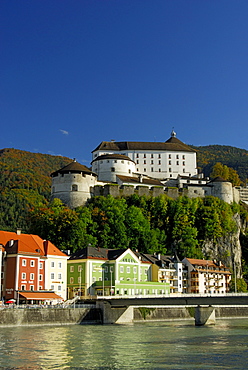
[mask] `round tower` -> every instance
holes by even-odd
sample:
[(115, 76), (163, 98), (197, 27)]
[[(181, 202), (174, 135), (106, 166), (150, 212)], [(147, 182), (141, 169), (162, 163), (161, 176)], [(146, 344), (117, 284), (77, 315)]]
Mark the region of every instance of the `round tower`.
[(52, 180), (51, 199), (58, 198), (66, 205), (71, 208), (75, 208), (84, 205), (89, 198), (91, 197), (90, 192), (90, 187), (94, 186), (97, 181), (97, 175), (93, 173), (90, 169), (74, 160), (74, 161), (59, 170), (56, 171), (51, 174)]
[(128, 176), (132, 176), (135, 171), (135, 162), (125, 155), (117, 154), (104, 154), (106, 155), (101, 155), (96, 158), (92, 161), (92, 170), (96, 173), (98, 177), (98, 181), (109, 182), (116, 182), (116, 175)]
[(213, 186), (212, 187), (211, 191), (211, 195), (215, 196), (230, 204), (233, 202), (233, 192), (232, 183), (229, 182), (225, 180), (221, 177), (216, 177), (216, 178), (211, 181), (210, 181), (209, 185)]

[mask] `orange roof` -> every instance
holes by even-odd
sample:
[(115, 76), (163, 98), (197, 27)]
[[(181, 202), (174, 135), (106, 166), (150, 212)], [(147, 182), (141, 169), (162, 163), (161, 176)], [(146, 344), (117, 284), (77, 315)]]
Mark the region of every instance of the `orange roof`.
[(62, 256), (66, 257), (66, 254), (62, 252), (55, 246), (49, 241), (45, 241), (37, 235), (27, 234), (17, 234), (13, 232), (0, 231), (0, 244), (6, 246), (9, 241), (12, 240), (15, 242), (12, 247), (8, 246), (5, 250), (14, 253), (35, 254), (41, 256), (53, 255)]
[(48, 292), (50, 291), (44, 292), (37, 292), (33, 291), (25, 292), (19, 291), (19, 294), (23, 297), (28, 300), (63, 300), (62, 297), (61, 297), (53, 292)]
[(188, 261), (193, 265), (208, 266), (208, 267), (212, 266), (216, 266), (216, 265), (213, 261), (209, 260), (205, 260), (197, 259), (187, 258)]

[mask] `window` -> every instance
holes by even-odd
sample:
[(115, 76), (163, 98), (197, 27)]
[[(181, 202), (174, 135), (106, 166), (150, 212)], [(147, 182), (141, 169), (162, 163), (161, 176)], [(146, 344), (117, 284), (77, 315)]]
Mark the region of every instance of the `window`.
[(51, 267), (53, 268), (55, 266), (54, 262), (51, 262)]
[(171, 159), (171, 154), (169, 154), (168, 158)]
[(158, 154), (158, 158), (161, 158), (161, 154)]
[(70, 272), (74, 272), (74, 266), (70, 266)]
[(176, 159), (179, 159), (179, 155), (176, 155)]
[(35, 261), (34, 260), (30, 260), (30, 266), (33, 267), (35, 266)]
[(144, 164), (146, 164), (146, 160), (144, 160)]
[(78, 284), (81, 284), (81, 277), (78, 277)]
[(183, 161), (185, 159), (185, 155), (183, 155), (182, 157)]
[(26, 259), (23, 259), (22, 262), (22, 266), (26, 266)]
[(74, 282), (74, 278), (72, 277), (70, 277), (70, 284), (73, 284)]
[(39, 276), (39, 281), (42, 281), (43, 279), (43, 275), (41, 273)]
[(33, 291), (34, 291), (34, 285), (30, 285), (30, 290)]
[(82, 270), (82, 266), (80, 264), (78, 267), (78, 272), (81, 272)]
[(136, 158), (139, 158), (139, 153), (137, 153), (136, 156)]
[(108, 271), (108, 266), (105, 266), (104, 268), (104, 272), (107, 273)]
[(25, 285), (21, 285), (21, 290), (23, 290), (21, 291), (26, 290), (26, 286)]
[(169, 160), (169, 165), (171, 165), (171, 160)]
[(62, 268), (62, 263), (60, 261), (58, 264), (58, 268)]
[(22, 278), (23, 280), (26, 279), (26, 273), (22, 273)]
[(54, 279), (54, 273), (51, 273), (51, 279)]
[(72, 186), (72, 191), (78, 191), (78, 185), (74, 184)]
[(115, 168), (113, 167), (111, 167), (111, 172), (115, 172)]
[(179, 161), (177, 161), (176, 164), (179, 165)]
[(139, 160), (136, 160), (136, 163), (139, 164)]
[(185, 161), (183, 161), (183, 166), (185, 166)]
[(96, 280), (96, 277), (93, 277), (93, 282), (97, 281)]
[(99, 277), (99, 281), (102, 281), (102, 277)]
[(153, 167), (151, 167), (151, 172), (153, 172)]
[(151, 154), (151, 158), (153, 158), (153, 154)]
[(152, 165), (154, 163), (152, 159), (151, 162)]
[(128, 274), (129, 272), (130, 274), (130, 267), (128, 265), (126, 270)]
[(146, 158), (146, 154), (144, 154), (144, 158)]
[(161, 168), (159, 168), (158, 172), (161, 172)]
[(30, 273), (30, 280), (34, 280), (34, 273)]
[(113, 266), (110, 266), (110, 272), (113, 272)]
[(123, 266), (120, 266), (120, 273), (123, 273)]
[(55, 289), (54, 290), (54, 285), (51, 285), (51, 290), (54, 291)]
[(146, 172), (146, 168), (144, 168), (144, 172)]
[(42, 286), (39, 286), (39, 290), (42, 290)]
[(62, 274), (60, 273), (58, 273), (58, 279), (61, 280), (62, 278)]
[(169, 168), (169, 172), (172, 172), (172, 168)]
[(39, 268), (42, 269), (43, 268), (43, 264), (41, 263), (39, 263)]
[(137, 268), (135, 266), (133, 269), (133, 273), (136, 274), (137, 272)]
[(58, 291), (61, 291), (62, 289), (61, 285), (58, 285)]

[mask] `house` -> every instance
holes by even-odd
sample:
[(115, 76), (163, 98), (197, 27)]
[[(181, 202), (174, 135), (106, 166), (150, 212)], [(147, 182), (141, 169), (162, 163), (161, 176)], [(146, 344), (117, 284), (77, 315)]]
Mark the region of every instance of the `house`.
[(50, 242), (42, 239), (36, 235), (22, 234), (20, 230), (16, 233), (12, 232), (0, 231), (0, 243), (4, 246), (3, 271), (3, 296), (5, 300), (14, 299), (17, 301), (31, 301), (35, 302), (44, 301), (57, 301), (66, 299), (67, 261), (68, 256), (63, 253)]
[(118, 250), (92, 247), (89, 246), (78, 251), (72, 255), (68, 261), (68, 269), (67, 273), (68, 283), (68, 298), (70, 299), (78, 295), (82, 297), (87, 297), (97, 295), (109, 295), (120, 296), (127, 295), (131, 296), (156, 294), (154, 295), (161, 295), (169, 294), (170, 290), (168, 282), (160, 280), (153, 281), (152, 276), (152, 263), (143, 255), (137, 252), (134, 252), (129, 249), (122, 249)]
[(219, 261), (204, 260), (189, 258), (184, 258), (182, 261), (188, 269), (188, 293), (206, 293), (213, 294), (218, 293), (224, 294), (229, 291), (229, 285), (231, 278), (231, 271), (224, 265)]

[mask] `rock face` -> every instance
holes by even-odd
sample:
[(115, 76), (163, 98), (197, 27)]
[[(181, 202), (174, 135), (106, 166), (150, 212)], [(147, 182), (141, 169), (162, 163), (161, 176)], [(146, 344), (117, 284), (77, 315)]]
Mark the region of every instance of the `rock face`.
[(240, 241), (240, 233), (244, 230), (245, 226), (241, 221), (240, 215), (236, 214), (234, 217), (237, 227), (236, 231), (234, 233), (230, 234), (218, 239), (217, 243), (215, 243), (211, 240), (206, 240), (204, 241), (202, 250), (205, 256), (206, 256), (210, 259), (220, 261), (232, 270), (236, 269), (237, 278), (242, 277), (241, 262), (242, 253)]

